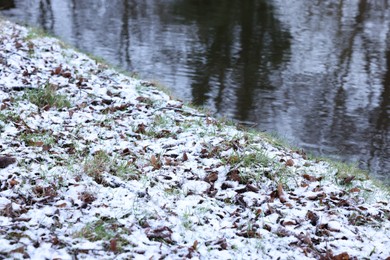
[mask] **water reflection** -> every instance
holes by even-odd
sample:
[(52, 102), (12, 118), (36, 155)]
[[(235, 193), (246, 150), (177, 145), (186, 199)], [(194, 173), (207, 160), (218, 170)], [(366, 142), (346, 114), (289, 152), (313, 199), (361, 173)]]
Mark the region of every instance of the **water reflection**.
[(260, 130), (275, 131), (301, 146), (317, 153), (353, 161), (359, 161), (363, 168), (369, 168), (380, 178), (390, 180), (390, 124), (389, 120), (390, 106), (390, 0), (372, 1), (337, 1), (231, 0), (227, 1), (221, 0), (117, 0), (108, 2), (101, 0), (66, 0), (62, 1), (38, 0), (15, 0), (3, 14), (35, 24), (55, 33), (76, 47), (103, 57), (111, 62), (131, 71), (139, 72), (142, 77), (153, 78), (163, 82), (172, 89), (176, 96), (210, 108), (218, 114), (227, 116), (243, 122), (254, 123)]

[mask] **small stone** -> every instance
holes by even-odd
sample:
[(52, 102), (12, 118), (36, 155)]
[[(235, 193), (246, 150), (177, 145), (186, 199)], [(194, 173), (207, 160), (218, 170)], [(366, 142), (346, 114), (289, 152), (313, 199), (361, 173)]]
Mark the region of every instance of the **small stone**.
[(0, 168), (5, 168), (12, 164), (16, 162), (16, 159), (12, 157), (4, 156), (0, 156)]

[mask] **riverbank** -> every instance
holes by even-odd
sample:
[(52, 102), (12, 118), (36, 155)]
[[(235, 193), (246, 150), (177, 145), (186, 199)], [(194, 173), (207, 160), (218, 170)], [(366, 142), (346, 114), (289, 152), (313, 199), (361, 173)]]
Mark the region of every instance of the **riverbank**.
[(33, 31), (6, 21), (0, 21), (0, 93), (1, 103), (0, 120), (2, 162), (16, 158), (15, 163), (1, 163), (0, 216), (0, 254), (2, 258), (32, 258), (139, 259), (179, 258), (226, 259), (276, 258), (287, 259), (354, 257), (361, 259), (387, 259), (390, 245), (390, 215), (389, 194), (361, 176), (343, 175), (325, 161), (309, 161), (304, 153), (273, 145), (258, 133), (247, 132), (213, 118), (187, 106), (155, 88), (151, 83), (126, 76), (66, 46), (56, 39), (34, 35)]

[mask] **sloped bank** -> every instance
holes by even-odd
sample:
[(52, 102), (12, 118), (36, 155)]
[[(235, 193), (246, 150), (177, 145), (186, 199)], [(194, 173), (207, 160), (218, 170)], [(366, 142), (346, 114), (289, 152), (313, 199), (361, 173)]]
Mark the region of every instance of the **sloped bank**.
[(83, 54), (66, 47), (56, 39), (36, 36), (33, 31), (6, 21), (0, 21), (0, 130), (1, 134), (0, 181), (0, 258), (121, 259), (181, 259), (185, 258), (218, 259), (301, 259), (309, 258), (338, 259), (356, 258), (363, 259), (387, 259), (390, 246), (390, 210), (388, 194), (368, 180), (347, 176), (343, 180), (336, 178), (337, 170), (325, 162), (308, 160), (302, 151), (293, 151), (271, 145), (259, 135), (243, 131), (194, 110), (171, 98), (147, 82), (128, 77), (93, 60)]

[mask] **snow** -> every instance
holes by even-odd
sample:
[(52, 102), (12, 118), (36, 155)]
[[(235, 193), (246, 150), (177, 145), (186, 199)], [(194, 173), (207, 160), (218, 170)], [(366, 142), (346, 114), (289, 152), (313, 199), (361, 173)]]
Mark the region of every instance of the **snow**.
[[(0, 19), (0, 112), (1, 156), (12, 156), (18, 161), (0, 170), (0, 254), (1, 258), (120, 259), (184, 259), (308, 259), (335, 256), (346, 252), (351, 258), (385, 259), (390, 256), (387, 250), (390, 246), (389, 195), (369, 180), (355, 180), (344, 187), (336, 178), (337, 169), (322, 161), (316, 162), (304, 159), (300, 153), (271, 145), (258, 134), (245, 132), (202, 114), (158, 90), (150, 83), (123, 75), (105, 65), (97, 63), (85, 55), (63, 45), (56, 39), (44, 37), (26, 38), (30, 33), (28, 29)], [(70, 108), (42, 107), (31, 103), (22, 88), (33, 87), (37, 90), (46, 84), (56, 87), (57, 94), (64, 95), (70, 102)], [(261, 161), (241, 162), (234, 158), (246, 158), (259, 153), (268, 157), (266, 166)], [(35, 136), (33, 142), (29, 142), (28, 136)], [(294, 165), (286, 164), (291, 159)]]

